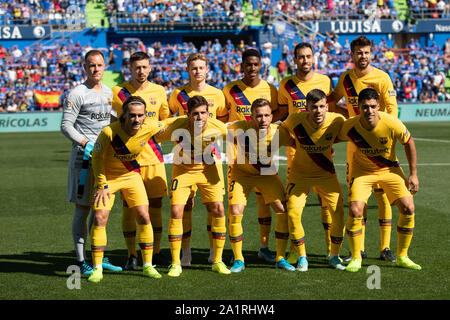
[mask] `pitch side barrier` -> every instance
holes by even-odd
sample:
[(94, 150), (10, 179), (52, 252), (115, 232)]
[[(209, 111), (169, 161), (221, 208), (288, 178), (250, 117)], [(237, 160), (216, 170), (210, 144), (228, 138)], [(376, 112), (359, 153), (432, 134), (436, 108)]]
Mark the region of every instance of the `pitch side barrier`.
[[(47, 112), (1, 113), (0, 114), (0, 133), (27, 132), (56, 132), (60, 131), (60, 126), (62, 118), (62, 112), (52, 111)], [(431, 103), (427, 104), (413, 103), (407, 104), (399, 104), (399, 119), (405, 122), (420, 122), (443, 121), (450, 121), (450, 103)]]

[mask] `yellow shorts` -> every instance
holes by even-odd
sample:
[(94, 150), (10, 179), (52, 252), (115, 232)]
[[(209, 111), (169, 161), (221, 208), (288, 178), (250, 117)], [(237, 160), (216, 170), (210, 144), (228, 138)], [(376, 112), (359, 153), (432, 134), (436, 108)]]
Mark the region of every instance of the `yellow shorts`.
[(342, 202), (343, 193), (336, 175), (334, 174), (327, 177), (316, 178), (294, 177), (290, 180), (286, 190), (287, 192), (287, 208), (304, 208), (309, 191), (312, 189), (319, 195), (324, 205), (335, 209), (340, 198)]
[(366, 203), (372, 192), (372, 188), (378, 185), (384, 190), (391, 204), (393, 204), (397, 199), (412, 196), (407, 187), (407, 180), (401, 168), (393, 168), (388, 171), (384, 171), (379, 173), (368, 174), (354, 172), (349, 183), (349, 201), (361, 201)]
[(147, 195), (149, 199), (157, 198), (161, 198), (167, 195), (168, 191), (166, 173), (165, 167), (164, 163), (158, 163), (153, 165), (143, 166), (141, 168), (141, 176), (143, 180), (146, 189)]
[(132, 172), (124, 176), (115, 177), (113, 176), (107, 176), (108, 188), (111, 194), (111, 198), (107, 201), (105, 207), (102, 202), (99, 206), (94, 205), (94, 210), (111, 210), (114, 204), (115, 196), (115, 192), (120, 191), (124, 199), (127, 203), (130, 208), (137, 206), (144, 205), (149, 205), (147, 195), (144, 184), (140, 175), (136, 172)]
[(266, 204), (274, 203), (278, 201), (283, 202), (285, 201), (285, 191), (284, 186), (278, 175), (269, 175), (245, 176), (233, 175), (232, 171), (228, 184), (228, 201), (229, 205), (246, 205), (252, 189), (255, 189), (255, 192), (260, 192)]
[(172, 171), (172, 178), (170, 186), (170, 200), (172, 205), (186, 204), (186, 202), (193, 192), (196, 192), (196, 187), (200, 192), (203, 203), (218, 202), (223, 202), (223, 198), (225, 193), (223, 172), (221, 163), (214, 165), (206, 165), (204, 171), (188, 171), (176, 165), (173, 166)]
[[(286, 148), (288, 157), (287, 158), (287, 177), (286, 186), (290, 185), (289, 184), (289, 180), (291, 175), (292, 165), (295, 154), (295, 149), (291, 147), (288, 147)], [(316, 194), (318, 194), (318, 192), (315, 187), (312, 187), (313, 192)]]
[[(347, 156), (346, 173), (346, 177), (347, 187), (350, 188), (351, 173), (353, 164), (353, 156), (357, 149), (357, 147), (352, 143), (348, 142), (347, 145)], [(375, 192), (384, 192), (382, 188), (379, 184), (375, 184), (373, 188)]]

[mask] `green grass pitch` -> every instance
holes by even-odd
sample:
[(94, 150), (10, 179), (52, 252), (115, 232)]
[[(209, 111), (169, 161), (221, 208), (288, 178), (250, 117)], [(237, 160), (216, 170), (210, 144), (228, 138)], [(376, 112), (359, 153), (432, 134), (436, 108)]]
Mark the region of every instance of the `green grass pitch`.
[[(259, 236), (254, 195), (250, 199), (244, 215), (244, 251), (247, 267), (241, 274), (222, 276), (212, 272), (207, 261), (209, 244), (206, 229), (206, 212), (198, 196), (196, 200), (192, 233), (193, 265), (189, 268), (184, 268), (182, 276), (174, 279), (167, 276), (167, 269), (158, 267), (163, 276), (160, 280), (146, 279), (139, 272), (106, 273), (101, 284), (89, 284), (83, 276), (80, 289), (70, 290), (67, 286), (67, 267), (75, 263), (71, 232), (73, 205), (66, 202), (67, 164), (71, 147), (69, 141), (59, 133), (1, 134), (0, 155), (0, 300), (45, 299), (83, 300), (88, 299), (174, 300), (183, 299), (201, 300), (205, 299), (252, 300), (383, 299), (450, 299), (448, 265), (450, 260), (449, 243), (450, 216), (447, 209), (449, 200), (448, 183), (450, 164), (449, 123), (409, 123), (408, 127), (415, 138), (418, 151), (420, 190), (415, 198), (416, 212), (416, 226), (409, 256), (423, 267), (422, 271), (400, 269), (387, 262), (379, 260), (379, 233), (376, 202), (370, 197), (366, 237), (366, 250), (369, 258), (363, 261), (363, 269), (357, 274), (336, 271), (326, 267), (324, 234), (321, 223), (320, 208), (315, 194), (309, 197), (303, 216), (310, 270), (306, 273), (281, 271), (268, 264), (258, 260)], [(113, 263), (122, 265), (126, 258), (126, 248), (121, 232), (121, 208), (117, 200), (108, 224), (108, 243), (106, 253)], [(345, 193), (345, 144), (335, 145), (336, 154), (335, 161), (339, 179)], [(163, 206), (164, 227), (162, 245), (163, 253), (169, 257), (167, 230), (170, 203), (165, 198)], [(367, 285), (370, 275), (366, 272), (371, 265), (380, 266), (380, 289), (369, 289)], [(396, 253), (396, 226), (398, 211), (394, 208), (391, 248)], [(223, 261), (228, 262), (231, 256), (231, 247), (227, 238)], [(402, 146), (397, 144), (397, 153), (402, 164), (407, 164)], [(346, 240), (340, 255), (345, 255), (349, 252)], [(280, 164), (280, 176), (285, 179), (285, 165)], [(271, 232), (270, 249), (275, 250), (274, 236)], [(164, 145), (164, 152), (170, 151), (170, 145)], [(167, 164), (167, 172), (169, 178), (171, 166)]]

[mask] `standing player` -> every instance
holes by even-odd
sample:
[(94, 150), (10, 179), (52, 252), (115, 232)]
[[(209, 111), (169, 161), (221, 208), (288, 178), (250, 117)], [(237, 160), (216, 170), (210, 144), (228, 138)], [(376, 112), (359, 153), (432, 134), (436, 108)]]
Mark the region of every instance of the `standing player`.
[[(227, 110), (225, 107), (225, 99), (222, 91), (206, 83), (206, 77), (209, 71), (208, 62), (206, 56), (201, 53), (192, 53), (187, 60), (187, 69), (190, 79), (189, 83), (184, 86), (175, 89), (171, 95), (169, 101), (169, 108), (172, 115), (177, 114), (180, 116), (187, 114), (187, 102), (189, 98), (195, 95), (203, 96), (208, 102), (209, 117), (221, 120), (226, 120), (227, 114)], [(193, 189), (184, 209), (183, 218), (183, 229), (182, 252), (181, 266), (190, 266), (192, 260), (190, 243), (192, 224), (192, 212), (194, 204), (194, 197), (196, 193), (196, 188)], [(212, 263), (213, 256), (211, 226), (212, 216), (208, 212), (207, 219), (207, 227), (210, 243), (210, 254), (207, 262)]]
[(99, 135), (94, 147), (93, 156), (93, 169), (96, 191), (94, 197), (94, 204), (95, 216), (91, 234), (92, 253), (94, 269), (88, 280), (95, 283), (100, 282), (103, 278), (101, 262), (107, 242), (106, 227), (109, 215), (113, 206), (116, 192), (120, 190), (124, 199), (128, 204), (130, 212), (138, 224), (138, 242), (140, 247), (143, 263), (143, 275), (152, 278), (161, 278), (161, 276), (152, 264), (153, 242), (153, 232), (148, 211), (148, 200), (145, 187), (140, 174), (139, 156), (151, 138), (162, 129), (162, 124), (151, 120), (146, 121), (146, 103), (141, 97), (131, 96), (124, 101), (122, 113), (119, 120), (104, 128)]
[(242, 252), (243, 234), (242, 222), (244, 210), (251, 192), (255, 187), (260, 190), (265, 201), (273, 208), (276, 217), (275, 232), (277, 253), (276, 258), (276, 267), (289, 271), (295, 271), (294, 267), (287, 262), (284, 257), (286, 251), (289, 235), (287, 214), (285, 206), (285, 190), (272, 161), (273, 153), (278, 151), (279, 147), (292, 142), (286, 129), (282, 128), (276, 124), (272, 124), (272, 113), (270, 103), (267, 99), (257, 99), (251, 104), (251, 121), (243, 120), (235, 122), (228, 127), (228, 132), (231, 136), (226, 146), (234, 149), (233, 155), (229, 153), (230, 164), (228, 196), (230, 210), (229, 219), (229, 232), (231, 245), (234, 256), (234, 263), (230, 270), (232, 272), (242, 272), (245, 268), (244, 257)]
[[(363, 35), (351, 41), (351, 56), (354, 64), (354, 68), (343, 73), (340, 77), (337, 85), (333, 93), (336, 104), (343, 97), (345, 97), (349, 116), (352, 117), (359, 114), (358, 99), (359, 92), (368, 87), (373, 88), (380, 94), (380, 111), (386, 112), (394, 117), (398, 117), (398, 110), (395, 91), (391, 80), (388, 74), (377, 68), (371, 65), (371, 41)], [(392, 262), (396, 262), (390, 250), (390, 245), (392, 218), (392, 209), (387, 197), (382, 188), (375, 186), (374, 189), (377, 202), (379, 219), (381, 244), (380, 249), (380, 258)], [(355, 152), (354, 145), (348, 143), (347, 150), (347, 183), (349, 182), (348, 178), (351, 174), (353, 159), (352, 154)], [(364, 208), (363, 231), (363, 237), (361, 243), (361, 254), (364, 259), (366, 256), (364, 243), (365, 225), (367, 218), (367, 210)]]
[(174, 152), (174, 164), (172, 168), (172, 176), (170, 188), (171, 214), (168, 228), (169, 242), (172, 259), (172, 263), (167, 274), (172, 277), (177, 277), (181, 275), (182, 271), (180, 256), (183, 233), (183, 224), (182, 220), (184, 207), (194, 186), (199, 189), (203, 202), (208, 210), (212, 215), (211, 229), (213, 240), (213, 249), (214, 255), (213, 259), (212, 270), (221, 274), (227, 274), (231, 273), (222, 261), (222, 255), (225, 242), (226, 230), (223, 201), (225, 191), (222, 167), (217, 142), (226, 135), (226, 128), (225, 124), (209, 116), (208, 103), (203, 96), (194, 96), (187, 101), (187, 116), (181, 116), (171, 123), (163, 133), (157, 136), (157, 141), (174, 141), (175, 145)]
[[(400, 120), (384, 112), (380, 112), (380, 97), (375, 89), (366, 88), (359, 93), (359, 115), (346, 120), (337, 139), (344, 141), (349, 140), (356, 150), (353, 154), (353, 167), (351, 171), (349, 186), (349, 213), (346, 227), (352, 258), (345, 270), (352, 272), (356, 272), (361, 269), (361, 259), (360, 244), (362, 236), (362, 224), (363, 212), (374, 186), (379, 184), (385, 191), (390, 203), (395, 204), (399, 209), (399, 216), (397, 228), (397, 257), (395, 262), (397, 266), (417, 270), (421, 270), (420, 266), (409, 259), (407, 253), (412, 238), (414, 227), (414, 201), (412, 195), (418, 191), (419, 183), (417, 175), (417, 157), (415, 144), (408, 130)], [(395, 145), (397, 140), (404, 145), (406, 157), (408, 161), (410, 174), (408, 180), (404, 175), (395, 153)]]
[[(298, 66), (295, 74), (283, 79), (280, 83), (278, 95), (279, 115), (280, 119), (285, 119), (287, 115), (293, 114), (306, 111), (306, 97), (309, 92), (314, 89), (319, 89), (325, 92), (328, 100), (332, 99), (332, 83), (329, 77), (313, 71), (314, 54), (312, 46), (308, 43), (303, 42), (296, 45), (294, 49), (294, 63)], [(331, 249), (330, 231), (332, 219), (328, 209), (320, 200), (320, 195), (319, 200), (321, 204), (322, 223), (325, 233), (325, 239), (327, 250), (327, 257), (330, 253)], [(287, 163), (287, 176), (289, 176), (295, 152), (295, 148), (287, 147), (286, 152), (288, 158)], [(291, 244), (291, 250), (288, 257), (289, 263), (295, 263), (298, 258), (293, 246)], [(334, 111), (334, 104), (333, 102), (330, 111)], [(287, 185), (290, 183), (287, 180)]]
[[(122, 113), (122, 104), (131, 95), (138, 96), (144, 99), (146, 103), (146, 116), (153, 120), (161, 120), (166, 119), (169, 115), (166, 92), (162, 86), (152, 83), (147, 80), (151, 69), (150, 62), (150, 58), (145, 52), (136, 52), (131, 55), (129, 63), (132, 79), (117, 86), (113, 87), (113, 105), (111, 105), (119, 118)], [(149, 212), (154, 234), (154, 261), (157, 265), (166, 263), (160, 253), (160, 244), (162, 233), (162, 197), (167, 196), (167, 188), (166, 173), (164, 164), (162, 151), (159, 145), (153, 139), (149, 139), (143, 152), (140, 159), (141, 171), (141, 175), (145, 185), (149, 202)], [(136, 237), (136, 220), (125, 200), (123, 203), (122, 230), (128, 250), (128, 259), (124, 269), (131, 270), (135, 270), (137, 266)]]
[[(110, 118), (112, 94), (111, 89), (101, 83), (105, 68), (104, 57), (101, 51), (93, 50), (86, 53), (84, 61), (84, 69), (87, 75), (87, 81), (73, 89), (68, 95), (64, 102), (64, 110), (61, 125), (61, 132), (72, 141), (72, 150), (69, 162), (68, 185), (68, 201), (75, 203), (75, 212), (72, 224), (72, 234), (78, 263), (82, 274), (92, 274), (92, 267), (85, 260), (85, 249), (88, 229), (87, 224), (87, 218), (91, 209), (91, 200), (93, 181), (92, 168), (89, 162), (94, 144), (100, 131), (109, 124)], [(120, 267), (113, 266), (105, 257), (103, 264), (104, 270), (121, 271)], [(84, 188), (79, 186), (80, 178), (85, 181)], [(84, 178), (80, 177), (83, 171)]]
[(306, 95), (306, 112), (292, 114), (283, 122), (282, 126), (288, 129), (291, 136), (295, 138), (296, 148), (291, 170), (288, 177), (287, 196), (287, 205), (290, 229), (290, 236), (299, 257), (297, 267), (297, 271), (308, 271), (308, 265), (305, 244), (305, 232), (302, 225), (301, 218), (308, 194), (311, 188), (315, 188), (321, 199), (328, 209), (331, 219), (330, 237), (331, 241), (329, 266), (339, 270), (345, 269), (338, 257), (344, 234), (344, 217), (343, 196), (341, 188), (337, 178), (333, 162), (332, 147), (339, 132), (345, 120), (344, 116), (328, 111), (327, 98), (325, 92), (319, 89), (313, 89)]
[[(278, 107), (277, 98), (277, 88), (260, 78), (260, 70), (262, 65), (260, 52), (255, 49), (248, 49), (242, 53), (241, 69), (244, 71), (244, 78), (229, 83), (223, 88), (228, 114), (227, 122), (231, 122), (243, 120), (251, 121), (251, 104), (257, 99), (262, 98), (270, 101), (270, 105), (273, 113), (273, 121), (277, 120)], [(255, 189), (256, 198), (258, 209), (258, 219), (260, 231), (260, 240), (261, 246), (257, 256), (269, 262), (274, 263), (275, 259), (268, 247), (272, 213), (269, 205), (266, 205), (259, 189)]]

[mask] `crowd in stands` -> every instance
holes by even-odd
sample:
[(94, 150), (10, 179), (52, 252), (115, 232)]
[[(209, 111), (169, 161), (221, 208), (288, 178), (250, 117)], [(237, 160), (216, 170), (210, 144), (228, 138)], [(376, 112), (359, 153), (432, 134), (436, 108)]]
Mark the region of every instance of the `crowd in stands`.
[(91, 47), (83, 47), (78, 43), (74, 44), (69, 41), (63, 44), (56, 44), (49, 46), (45, 46), (38, 44), (21, 50), (16, 46), (10, 48), (6, 48), (0, 44), (0, 111), (14, 112), (23, 111), (53, 110), (54, 108), (41, 108), (36, 107), (35, 95), (35, 90), (46, 92), (54, 92), (58, 91), (62, 93), (66, 92), (84, 81), (84, 73), (82, 65), (82, 57)]
[[(90, 45), (83, 47), (78, 43), (73, 44), (70, 40), (63, 43), (50, 46), (35, 45), (20, 51), (19, 47), (5, 48), (0, 44), (0, 112), (39, 111), (36, 107), (34, 89), (46, 92), (58, 91), (67, 93), (70, 89), (84, 81), (84, 72), (82, 66), (82, 58), (87, 51), (91, 49)], [(128, 59), (133, 51), (146, 51), (151, 58), (152, 71), (149, 80), (164, 86), (169, 95), (175, 87), (184, 85), (188, 80), (185, 64), (188, 55), (198, 51), (204, 53), (209, 59), (208, 83), (221, 89), (229, 82), (242, 77), (240, 62), (242, 52), (249, 47), (256, 47), (255, 43), (247, 44), (242, 40), (234, 45), (231, 39), (222, 44), (218, 39), (206, 41), (197, 49), (192, 43), (164, 45), (159, 42), (146, 45), (137, 39), (119, 44), (112, 44), (109, 49), (103, 48), (108, 69), (112, 71), (120, 71), (125, 81), (131, 78), (128, 67)], [(387, 72), (390, 76), (396, 88), (399, 102), (431, 102), (450, 101), (450, 93), (445, 90), (446, 77), (449, 77), (450, 53), (450, 38), (441, 49), (433, 43), (430, 47), (421, 47), (417, 40), (411, 39), (405, 49), (389, 48), (384, 40), (379, 43), (373, 43), (373, 65)], [(336, 35), (330, 34), (326, 39), (320, 38), (310, 39), (315, 49), (315, 70), (329, 75), (335, 86), (341, 73), (353, 66), (350, 57), (350, 44), (347, 40), (341, 45)], [(277, 74), (271, 71), (272, 59), (271, 55), (272, 45), (268, 42), (261, 44), (262, 62), (261, 77), (277, 86), (280, 80), (295, 71), (292, 49), (296, 43), (289, 48), (286, 43), (281, 49), (283, 57), (276, 64)], [(118, 57), (122, 58), (121, 69), (115, 70)], [(54, 110), (51, 108), (44, 108), (42, 110)]]
[(170, 22), (174, 23), (179, 22), (191, 22), (195, 21), (203, 24), (207, 24), (219, 21), (225, 21), (239, 19), (243, 19), (245, 15), (242, 10), (242, 0), (236, 0), (189, 1), (179, 0), (168, 1), (156, 0), (132, 0), (128, 1), (122, 0), (109, 0), (105, 2), (106, 12), (109, 17), (115, 17), (117, 13), (118, 23), (126, 23), (127, 19), (131, 17), (131, 21), (137, 23)]
[[(304, 21), (338, 19), (356, 19), (369, 18), (396, 19), (400, 13), (395, 5), (394, 0), (272, 0), (195, 0), (191, 1), (177, 0), (104, 0), (105, 12), (112, 22), (117, 23), (162, 22), (174, 23), (179, 22), (199, 22), (203, 24), (215, 23), (222, 21), (236, 20), (243, 21), (245, 14), (243, 9), (244, 5), (249, 6), (252, 11), (262, 19), (263, 24), (268, 17), (276, 11), (289, 15), (299, 21)], [(0, 25), (17, 24), (64, 24), (68, 14), (68, 7), (73, 6), (79, 8), (81, 12), (85, 11), (87, 1), (99, 1), (95, 0), (9, 0), (0, 4)], [(415, 19), (450, 18), (450, 3), (445, 0), (407, 0), (409, 12), (408, 16)], [(131, 20), (114, 21), (115, 17), (121, 19), (126, 16)]]
[(51, 24), (65, 23), (69, 13), (68, 7), (72, 6), (78, 8), (80, 12), (84, 13), (87, 1), (88, 0), (12, 0), (0, 3), (0, 25), (26, 25)]

